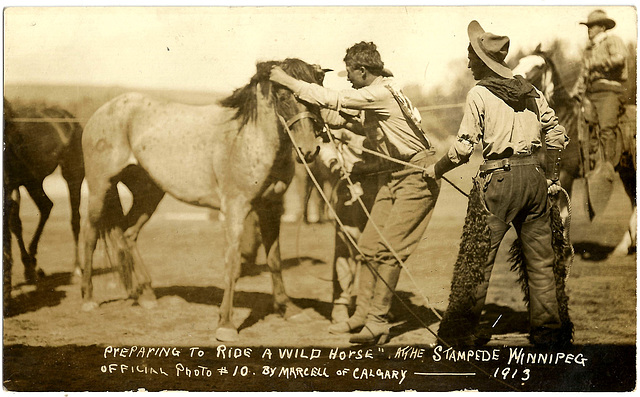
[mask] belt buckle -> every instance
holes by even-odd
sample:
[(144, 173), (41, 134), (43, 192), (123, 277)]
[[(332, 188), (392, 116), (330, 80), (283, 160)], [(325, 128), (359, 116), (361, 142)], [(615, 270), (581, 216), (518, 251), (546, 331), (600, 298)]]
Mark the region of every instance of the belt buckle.
[(510, 171), (511, 167), (511, 165), (508, 158), (506, 158), (501, 161), (502, 165), (502, 167), (501, 168), (506, 171)]

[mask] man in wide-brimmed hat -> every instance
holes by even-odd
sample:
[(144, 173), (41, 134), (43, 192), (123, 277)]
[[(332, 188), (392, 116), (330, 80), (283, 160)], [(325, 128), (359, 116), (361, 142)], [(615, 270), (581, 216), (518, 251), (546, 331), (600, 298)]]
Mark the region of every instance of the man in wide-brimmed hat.
[(595, 10), (589, 14), (586, 22), (580, 22), (588, 28), (589, 42), (584, 52), (582, 69), (579, 78), (571, 92), (572, 97), (580, 100), (586, 95), (588, 100), (593, 106), (596, 114), (600, 132), (599, 143), (605, 161), (610, 163), (609, 172), (612, 173), (620, 158), (620, 153), (616, 153), (616, 141), (620, 135), (619, 122), (619, 116), (624, 110), (623, 88), (622, 84), (628, 79), (627, 59), (628, 55), (627, 49), (620, 38), (608, 32), (617, 24), (602, 10)]
[[(568, 137), (543, 95), (521, 76), (514, 76), (505, 61), (509, 48), (509, 38), (484, 31), (476, 20), (468, 25), (468, 66), (478, 83), (468, 92), (462, 121), (455, 142), (444, 156), (425, 172), (439, 178), (446, 172), (468, 161), (475, 146), (481, 142), (484, 160), (474, 181), (457, 261), (455, 265), (448, 307), (439, 326), (438, 337), (447, 344), (457, 347), (479, 345), (489, 340), (479, 328), (480, 316), (484, 305), (491, 273), (500, 243), (512, 224), (518, 235), (516, 242), (516, 260), (527, 296), (530, 318), (530, 341), (536, 345), (563, 345), (571, 342), (573, 327), (569, 319), (564, 292), (562, 249), (554, 249), (552, 242), (555, 238), (557, 246), (562, 246), (562, 232), (552, 234), (551, 219), (559, 220), (559, 214), (552, 216), (548, 195), (559, 191), (558, 175), (559, 153), (567, 144)], [(546, 147), (546, 162), (537, 154)]]

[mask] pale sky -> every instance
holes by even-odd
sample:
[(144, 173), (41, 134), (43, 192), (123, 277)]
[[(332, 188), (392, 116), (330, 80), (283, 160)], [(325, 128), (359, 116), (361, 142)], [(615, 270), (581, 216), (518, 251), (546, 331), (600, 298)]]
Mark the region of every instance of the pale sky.
[[(57, 83), (115, 85), (228, 92), (247, 83), (255, 71), (255, 62), (262, 60), (274, 60), (295, 57), (340, 71), (344, 69), (343, 59), (346, 48), (362, 40), (376, 42), (385, 64), (403, 84), (419, 84), (426, 90), (445, 84), (452, 77), (448, 72), (452, 60), (466, 57), (468, 23), (475, 18), (486, 31), (511, 37), (511, 55), (521, 48), (530, 51), (539, 43), (548, 43), (558, 37), (569, 41), (576, 55), (587, 41), (587, 28), (580, 24), (594, 8), (602, 8), (618, 25), (611, 31), (627, 42), (637, 41), (637, 13), (633, 6), (548, 6), (516, 7), (512, 6), (450, 7), (421, 6), (399, 7), (299, 7), (147, 7), (10, 7), (4, 9), (4, 77), (6, 83)], [(338, 88), (349, 87), (346, 79), (329, 72), (324, 85)]]

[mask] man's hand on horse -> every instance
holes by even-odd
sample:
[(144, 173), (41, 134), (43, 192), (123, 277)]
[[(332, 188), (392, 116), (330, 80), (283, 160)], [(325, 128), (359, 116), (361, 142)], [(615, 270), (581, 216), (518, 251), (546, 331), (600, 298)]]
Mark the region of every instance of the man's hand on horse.
[(556, 196), (560, 192), (562, 188), (559, 180), (555, 180), (547, 179), (548, 190), (548, 194), (552, 196)]
[(290, 76), (279, 66), (273, 66), (270, 73), (270, 80), (275, 83), (280, 84), (288, 88), (291, 84), (296, 82), (296, 79)]

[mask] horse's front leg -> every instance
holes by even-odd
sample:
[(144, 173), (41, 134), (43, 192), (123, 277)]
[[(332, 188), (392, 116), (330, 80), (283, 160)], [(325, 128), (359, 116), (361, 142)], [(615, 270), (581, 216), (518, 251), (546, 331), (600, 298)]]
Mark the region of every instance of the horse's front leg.
[(219, 319), (216, 331), (216, 339), (225, 342), (234, 342), (238, 340), (238, 332), (236, 326), (232, 323), (233, 309), (233, 300), (236, 283), (240, 276), (241, 268), (241, 241), (244, 228), (244, 222), (251, 209), (250, 204), (242, 198), (228, 199), (225, 212), (225, 232), (226, 244), (224, 277), (225, 289), (219, 311)]
[(283, 206), (281, 201), (269, 201), (265, 200), (257, 210), (263, 243), (267, 257), (267, 263), (270, 269), (272, 277), (274, 302), (274, 310), (282, 315), (287, 319), (298, 319), (302, 311), (299, 307), (294, 304), (286, 294), (282, 274), (282, 263), (279, 240), (280, 228), (280, 217), (283, 211)]

